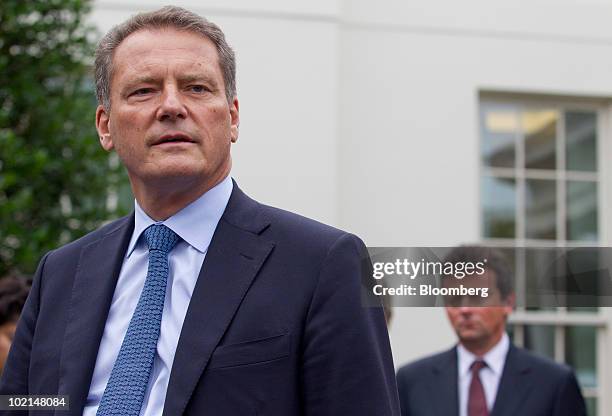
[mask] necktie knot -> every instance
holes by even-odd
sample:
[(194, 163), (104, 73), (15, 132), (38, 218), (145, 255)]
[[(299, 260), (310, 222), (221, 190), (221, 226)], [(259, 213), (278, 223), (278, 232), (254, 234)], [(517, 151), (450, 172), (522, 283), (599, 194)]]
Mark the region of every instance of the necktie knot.
[(148, 227), (144, 232), (145, 239), (148, 245), (149, 251), (158, 250), (168, 254), (179, 241), (180, 237), (169, 228), (162, 224), (156, 224)]
[(480, 371), (482, 369), (486, 367), (487, 367), (487, 365), (483, 360), (477, 359), (471, 364), (470, 368), (472, 372), (478, 374)]

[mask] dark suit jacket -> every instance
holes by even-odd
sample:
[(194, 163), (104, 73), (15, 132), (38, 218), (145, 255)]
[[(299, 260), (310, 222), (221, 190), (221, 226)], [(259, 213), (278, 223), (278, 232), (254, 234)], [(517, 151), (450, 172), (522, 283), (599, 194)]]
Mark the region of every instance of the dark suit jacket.
[[(491, 416), (586, 416), (585, 404), (575, 377), (570, 368), (511, 345), (508, 353)], [(455, 347), (448, 351), (428, 357), (402, 367), (398, 372), (397, 377), (402, 412), (402, 416), (459, 416), (457, 351)]]
[[(399, 404), (389, 343), (382, 309), (361, 307), (361, 266), (367, 253), (361, 240), (350, 234), (290, 213), (262, 205), (244, 195), (235, 184), (232, 195), (212, 239), (188, 308), (172, 367), (163, 416), (189, 415), (239, 416), (256, 415), (286, 416), (291, 415), (399, 415)], [(133, 215), (114, 222), (44, 256), (35, 275), (33, 286), (18, 326), (10, 354), (0, 384), (0, 394), (66, 394), (70, 396), (70, 410), (59, 415), (80, 415), (87, 395), (103, 330), (118, 276), (134, 224)]]

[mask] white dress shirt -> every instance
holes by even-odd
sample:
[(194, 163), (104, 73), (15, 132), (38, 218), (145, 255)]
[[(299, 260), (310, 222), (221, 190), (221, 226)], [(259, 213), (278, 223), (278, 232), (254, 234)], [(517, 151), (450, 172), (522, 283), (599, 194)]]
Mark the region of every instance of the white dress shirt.
[(487, 406), (490, 413), (494, 404), (505, 363), (510, 344), (508, 336), (505, 332), (497, 344), (482, 357), (478, 357), (467, 350), (460, 343), (457, 348), (458, 362), (459, 409), (459, 416), (467, 416), (469, 388), (472, 379), (472, 375), (470, 367), (475, 360), (481, 359), (485, 362), (487, 366), (481, 369), (479, 373), (480, 379), (484, 390)]
[(214, 232), (230, 198), (233, 186), (232, 179), (228, 176), (220, 183), (174, 215), (162, 222), (152, 220), (135, 201), (135, 227), (123, 263), (115, 290), (99, 348), (91, 383), (84, 410), (83, 416), (95, 416), (98, 407), (125, 334), (143, 288), (148, 266), (148, 250), (145, 240), (139, 237), (147, 227), (153, 224), (164, 224), (182, 238), (169, 254), (169, 271), (159, 338), (153, 367), (141, 410), (140, 416), (158, 416), (162, 413), (172, 365), (184, 319), (201, 267)]

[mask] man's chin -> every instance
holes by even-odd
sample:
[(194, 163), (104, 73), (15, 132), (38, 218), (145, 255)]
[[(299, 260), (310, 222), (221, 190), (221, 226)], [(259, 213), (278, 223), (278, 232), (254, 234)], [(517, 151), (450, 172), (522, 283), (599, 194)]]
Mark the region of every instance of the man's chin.
[(461, 330), (463, 331), (459, 331), (457, 335), (461, 342), (466, 343), (473, 343), (478, 341), (482, 339), (483, 338), (483, 334), (476, 330)]
[(158, 181), (166, 179), (183, 179), (181, 180), (195, 179), (201, 177), (206, 176), (203, 167), (203, 162), (199, 161), (198, 162), (189, 160), (178, 160), (172, 161), (168, 160), (163, 163), (159, 163), (151, 166), (152, 168), (142, 176), (149, 180), (154, 181)]

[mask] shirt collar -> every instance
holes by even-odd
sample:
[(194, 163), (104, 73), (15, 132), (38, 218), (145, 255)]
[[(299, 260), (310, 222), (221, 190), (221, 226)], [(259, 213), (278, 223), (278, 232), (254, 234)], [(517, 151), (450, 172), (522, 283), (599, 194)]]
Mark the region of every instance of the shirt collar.
[(226, 207), (233, 189), (233, 183), (229, 175), (226, 178), (188, 205), (164, 221), (155, 221), (148, 216), (135, 200), (135, 227), (126, 253), (126, 257), (130, 256), (135, 248), (143, 231), (152, 224), (163, 224), (170, 228), (185, 241), (201, 253), (206, 252), (218, 223)]
[(491, 370), (497, 375), (501, 375), (505, 362), (506, 357), (509, 349), (510, 343), (508, 335), (504, 332), (499, 342), (482, 357), (478, 357), (466, 349), (463, 345), (459, 344), (457, 347), (459, 374), (464, 375), (470, 373), (470, 368), (473, 362), (478, 359), (482, 359), (487, 364), (487, 368)]

